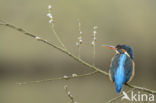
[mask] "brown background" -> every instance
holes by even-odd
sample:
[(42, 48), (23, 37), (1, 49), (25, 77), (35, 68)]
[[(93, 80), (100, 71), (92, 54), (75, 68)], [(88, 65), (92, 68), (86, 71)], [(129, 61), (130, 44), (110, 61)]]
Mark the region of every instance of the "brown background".
[[(81, 22), (81, 26), (83, 33), (83, 44), (81, 47), (81, 58), (89, 63), (92, 63), (92, 46), (91, 46), (93, 26), (96, 25), (100, 28), (97, 29), (96, 56), (96, 66), (108, 72), (110, 62), (114, 52), (101, 47), (101, 45), (109, 43), (113, 45), (120, 44), (127, 44), (133, 47), (134, 51), (136, 66), (136, 75), (131, 83), (140, 86), (156, 90), (156, 77), (155, 73), (156, 62), (155, 64), (156, 56), (155, 40), (156, 36), (156, 1), (154, 0), (52, 0), (4, 0), (0, 0), (0, 18), (4, 19), (37, 35), (42, 37), (55, 44), (59, 45), (55, 37), (52, 32), (50, 25), (48, 23), (48, 18), (46, 15), (48, 11), (47, 6), (52, 3), (52, 13), (54, 17), (55, 25), (56, 30), (65, 45), (74, 55), (78, 55), (78, 50), (75, 44), (79, 35), (77, 19), (79, 18)], [(14, 30), (0, 26), (0, 102), (5, 103), (66, 103), (70, 101), (62, 87), (67, 84), (72, 94), (79, 103), (104, 103), (110, 99), (119, 95), (115, 93), (114, 85), (108, 79), (108, 77), (98, 74), (82, 78), (73, 79), (68, 81), (62, 80), (32, 85), (21, 86), (17, 86), (15, 82), (20, 82), (34, 80), (38, 80), (48, 78), (53, 78), (74, 73), (86, 73), (92, 70), (75, 61), (66, 55), (55, 49), (37, 41)], [(121, 103), (120, 99), (115, 103)]]

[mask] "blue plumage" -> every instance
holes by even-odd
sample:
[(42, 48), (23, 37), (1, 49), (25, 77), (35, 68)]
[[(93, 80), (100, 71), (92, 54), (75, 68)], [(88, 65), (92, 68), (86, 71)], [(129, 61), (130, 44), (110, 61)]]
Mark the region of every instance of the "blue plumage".
[(117, 68), (116, 69), (115, 76), (114, 80), (115, 78), (115, 82), (116, 92), (119, 93), (120, 93), (122, 86), (125, 81), (126, 77), (125, 76), (124, 64), (127, 57), (126, 54), (121, 54), (119, 57), (119, 59), (118, 64), (119, 64)]
[(116, 92), (119, 93), (120, 93), (122, 88), (123, 84), (128, 82), (133, 78), (134, 74), (134, 64), (133, 60), (134, 56), (133, 57), (133, 52), (132, 48), (128, 47), (130, 46), (124, 45), (117, 45), (116, 47), (110, 46), (104, 46), (106, 47), (116, 51), (116, 55), (113, 57), (110, 68), (109, 73), (110, 78), (114, 83), (115, 81)]
[(133, 51), (133, 50), (130, 46), (126, 45), (118, 45), (116, 46), (117, 50), (117, 52), (118, 50), (120, 54), (121, 54), (125, 53), (121, 50), (123, 49), (127, 51), (126, 52), (130, 55), (131, 60), (132, 59), (134, 58)]

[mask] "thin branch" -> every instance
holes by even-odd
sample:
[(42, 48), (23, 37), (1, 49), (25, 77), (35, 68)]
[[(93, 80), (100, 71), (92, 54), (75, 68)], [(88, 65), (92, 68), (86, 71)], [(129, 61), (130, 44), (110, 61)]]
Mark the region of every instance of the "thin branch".
[(55, 48), (56, 49), (57, 49), (62, 52), (73, 58), (75, 60), (82, 64), (87, 66), (88, 67), (101, 73), (105, 75), (108, 75), (108, 73), (90, 64), (75, 56), (65, 49), (57, 46), (55, 44), (51, 43), (46, 40), (34, 35), (33, 34), (28, 32), (21, 28), (19, 28), (14, 25), (6, 23), (0, 23), (0, 25), (6, 26), (16, 30), (23, 33), (24, 34), (29, 36), (37, 40), (46, 44)]
[(66, 49), (64, 44), (61, 40), (59, 36), (55, 30), (54, 23), (53, 15), (51, 13), (52, 6), (50, 5), (48, 5), (48, 12), (47, 16), (48, 16), (50, 20), (49, 21), (50, 26), (51, 25), (53, 33), (54, 33), (54, 35), (61, 46), (65, 49)]
[(68, 97), (71, 101), (71, 103), (78, 103), (74, 100), (76, 99), (74, 98), (69, 90), (67, 85), (65, 85), (64, 88), (66, 93)]
[(82, 35), (83, 33), (81, 29), (81, 24), (79, 19), (77, 20), (78, 22), (78, 26), (79, 30), (78, 28), (79, 32), (79, 37), (77, 39), (79, 40), (76, 42), (76, 46), (78, 47), (78, 57), (81, 58), (80, 51), (82, 49), (80, 49), (83, 42)]
[[(117, 100), (123, 96), (123, 94), (122, 94), (118, 96), (113, 98), (106, 102), (107, 103), (111, 103)], [(127, 94), (136, 89), (134, 88), (130, 90), (129, 90), (126, 92)]]
[(54, 24), (52, 22), (52, 26), (51, 24), (52, 28), (52, 30), (57, 40), (64, 49), (66, 50), (66, 48), (64, 44), (61, 40), (56, 31), (55, 30)]
[(96, 33), (97, 35), (96, 29), (99, 27), (95, 26), (93, 28), (93, 39), (91, 43), (91, 44), (93, 48), (93, 58), (92, 56), (93, 60), (93, 64), (91, 65), (95, 66), (95, 61), (96, 49), (95, 51), (96, 47)]
[(134, 85), (128, 84), (124, 84), (127, 86), (131, 88), (135, 88), (135, 89), (143, 91), (149, 93), (155, 94), (156, 96), (156, 91), (154, 90), (149, 89), (147, 88), (141, 87)]
[[(48, 42), (48, 41), (37, 36), (24, 30), (24, 29), (16, 27), (17, 26), (7, 23), (0, 23), (0, 25), (9, 27), (10, 28), (14, 29), (20, 32), (33, 38), (50, 46), (55, 47), (53, 48), (57, 49), (62, 52), (69, 56), (78, 62), (88, 67), (89, 68), (90, 68), (107, 76), (108, 76), (108, 73), (90, 64), (75, 56), (65, 49), (63, 48), (61, 48), (52, 43)], [(149, 89), (133, 85), (127, 84), (125, 85), (128, 86), (128, 87), (137, 89), (143, 91), (154, 94), (156, 94), (156, 91)]]
[(66, 76), (66, 75), (60, 77), (49, 79), (38, 80), (26, 82), (16, 83), (19, 85), (23, 85), (34, 84), (38, 83), (47, 82), (59, 80), (67, 80), (81, 77), (83, 77), (90, 76), (99, 72), (95, 71), (92, 71), (94, 72), (90, 72), (85, 74), (74, 74)]

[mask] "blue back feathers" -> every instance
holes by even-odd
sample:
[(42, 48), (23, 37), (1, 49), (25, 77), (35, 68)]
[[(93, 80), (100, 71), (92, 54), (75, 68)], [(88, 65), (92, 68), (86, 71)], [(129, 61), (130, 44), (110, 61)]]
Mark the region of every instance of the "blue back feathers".
[(124, 67), (124, 64), (127, 56), (125, 55), (127, 54), (121, 54), (119, 58), (120, 58), (118, 62), (119, 65), (115, 73), (115, 80), (116, 92), (119, 93), (120, 93), (122, 86), (125, 81)]
[(129, 57), (125, 54), (118, 54), (116, 55), (115, 55), (112, 61), (112, 63), (110, 69), (111, 75), (111, 79), (115, 82), (116, 92), (119, 93), (120, 93), (121, 89), (123, 84), (127, 82), (130, 78), (132, 74), (133, 65), (132, 62), (131, 58)]

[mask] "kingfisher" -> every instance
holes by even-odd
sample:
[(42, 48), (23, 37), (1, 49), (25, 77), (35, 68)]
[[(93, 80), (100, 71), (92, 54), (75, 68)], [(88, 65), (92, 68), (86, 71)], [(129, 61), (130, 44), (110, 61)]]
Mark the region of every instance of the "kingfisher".
[(112, 59), (109, 71), (109, 77), (111, 81), (115, 82), (115, 86), (117, 94), (118, 93), (120, 93), (122, 88), (123, 84), (126, 84), (131, 81), (134, 76), (135, 72), (135, 66), (133, 58), (134, 59), (133, 49), (130, 46), (126, 45), (120, 45), (114, 46), (104, 45), (104, 47), (108, 48), (116, 52), (116, 53)]

